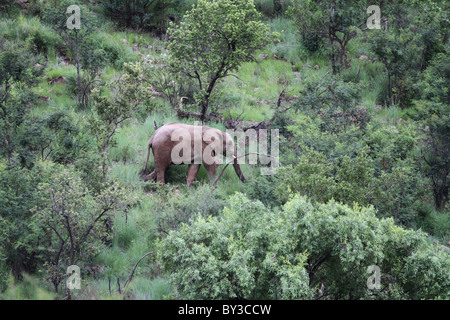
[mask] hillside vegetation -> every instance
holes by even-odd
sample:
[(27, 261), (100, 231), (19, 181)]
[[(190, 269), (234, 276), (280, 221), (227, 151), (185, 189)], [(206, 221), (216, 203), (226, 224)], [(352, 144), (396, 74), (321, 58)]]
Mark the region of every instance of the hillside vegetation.
[[(2, 1), (0, 17), (0, 299), (429, 299), (450, 299), (450, 220), (449, 201), (450, 141), (450, 114), (449, 5), (444, 1), (382, 1), (379, 29), (368, 26), (368, 1), (238, 0), (66, 1)], [(203, 165), (190, 189), (186, 187), (187, 165), (171, 166), (166, 174), (166, 185), (142, 179), (155, 168), (152, 155), (147, 172), (143, 172), (149, 138), (157, 128), (172, 121), (193, 124), (199, 122), (221, 130), (256, 128), (279, 129), (279, 171), (274, 175), (261, 175), (264, 164), (240, 166), (247, 181), (242, 183), (231, 167), (226, 169), (214, 188)], [(79, 266), (81, 287), (71, 290), (67, 267)], [(75, 11), (65, 12), (71, 4), (80, 8), (81, 28), (67, 28)], [(370, 286), (373, 265), (380, 271), (380, 281)]]

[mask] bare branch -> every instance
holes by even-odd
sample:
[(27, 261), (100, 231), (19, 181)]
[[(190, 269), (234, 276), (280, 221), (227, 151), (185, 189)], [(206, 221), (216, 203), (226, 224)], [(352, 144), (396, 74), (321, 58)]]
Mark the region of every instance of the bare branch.
[(124, 285), (124, 289), (123, 292), (126, 293), (128, 286), (128, 285), (131, 281), (134, 275), (134, 273), (139, 263), (146, 257), (154, 253), (152, 251), (145, 254), (145, 255), (141, 257), (135, 265), (130, 274), (126, 280)]

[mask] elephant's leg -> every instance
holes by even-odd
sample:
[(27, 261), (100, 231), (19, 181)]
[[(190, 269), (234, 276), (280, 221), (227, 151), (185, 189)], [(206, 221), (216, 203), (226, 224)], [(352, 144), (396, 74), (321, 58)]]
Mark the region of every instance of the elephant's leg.
[(202, 164), (190, 164), (189, 167), (187, 179), (187, 185), (189, 188), (191, 184), (195, 178), (201, 165)]
[(164, 184), (165, 184), (165, 170), (167, 169), (167, 165), (166, 167), (160, 168), (159, 167), (156, 171), (155, 169), (156, 172), (157, 182)]
[(156, 176), (156, 181), (160, 183), (165, 184), (165, 172), (168, 167), (169, 167), (170, 163), (170, 159), (167, 161), (166, 159), (162, 159), (166, 161), (162, 161), (159, 159), (155, 161), (155, 166), (156, 166), (155, 170)]
[(156, 170), (155, 170), (152, 172), (146, 176), (145, 175), (144, 181), (153, 180), (155, 180), (156, 176)]
[(210, 181), (211, 181), (216, 177), (216, 173), (217, 165), (214, 163), (209, 165), (204, 163), (205, 168), (207, 172)]

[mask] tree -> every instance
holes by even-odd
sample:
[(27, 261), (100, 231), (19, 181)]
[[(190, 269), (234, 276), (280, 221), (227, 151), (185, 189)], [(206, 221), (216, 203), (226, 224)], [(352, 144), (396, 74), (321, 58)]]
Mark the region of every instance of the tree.
[(259, 202), (250, 201), (241, 194), (237, 194), (229, 199), (227, 206), (220, 217), (199, 217), (188, 224), (182, 225), (179, 231), (172, 231), (157, 246), (158, 259), (166, 272), (168, 272), (174, 289), (172, 293), (174, 298), (191, 299), (295, 299), (312, 297), (308, 287), (308, 277), (304, 268), (306, 256), (303, 252), (295, 252), (296, 239), (286, 237), (286, 229), (281, 226), (277, 215), (267, 209)]
[(337, 133), (341, 131), (345, 131), (348, 127), (357, 126), (362, 130), (365, 128), (370, 118), (367, 110), (359, 106), (361, 102), (360, 86), (358, 84), (343, 81), (339, 76), (332, 75), (327, 77), (327, 73), (319, 80), (308, 81), (305, 86), (300, 92), (300, 97), (294, 104), (294, 108), (314, 118), (319, 117), (321, 120), (320, 130), (332, 133)]
[(448, 105), (433, 105), (428, 103), (430, 117), (425, 122), (427, 126), (425, 128), (426, 137), (423, 142), (422, 151), (422, 158), (424, 162), (423, 169), (424, 173), (430, 180), (433, 193), (435, 206), (437, 210), (444, 210), (449, 200), (449, 195), (450, 183), (449, 179), (450, 169), (450, 118), (448, 110)]
[(192, 90), (192, 79), (178, 72), (171, 67), (171, 57), (165, 52), (159, 55), (147, 56), (144, 58), (142, 66), (143, 68), (143, 78), (155, 91), (157, 95), (161, 95), (165, 99), (167, 99), (171, 107), (182, 117), (182, 112), (180, 104)]
[(29, 53), (26, 46), (20, 48), (21, 43), (16, 43), (0, 40), (0, 155), (6, 155), (9, 163), (14, 162), (13, 155), (20, 147), (18, 131), (22, 127), (32, 103), (37, 99), (37, 95), (30, 89), (37, 81), (37, 77), (43, 72), (43, 68), (36, 67), (37, 58)]
[(367, 6), (367, 1), (335, 0), (322, 0), (318, 1), (302, 0), (295, 0), (292, 6), (288, 9), (288, 13), (292, 18), (304, 36), (315, 35), (328, 40), (330, 45), (330, 61), (332, 68), (333, 74), (339, 73), (341, 64), (346, 68), (350, 68), (350, 60), (346, 49), (349, 41), (357, 36), (357, 29), (365, 25), (367, 18), (366, 12)]
[(39, 197), (37, 185), (46, 179), (46, 174), (36, 166), (30, 170), (16, 165), (7, 165), (0, 161), (0, 259), (5, 265), (8, 274), (10, 273), (16, 278), (20, 279), (23, 273), (34, 273), (39, 260), (36, 254), (33, 250), (36, 246), (36, 242), (32, 235), (33, 231), (31, 220), (32, 215), (30, 211), (39, 201)]
[(89, 95), (94, 82), (98, 81), (98, 77), (103, 69), (106, 65), (108, 61), (108, 57), (106, 52), (102, 49), (97, 47), (96, 40), (89, 37), (87, 37), (84, 41), (81, 46), (79, 55), (80, 63), (83, 72), (81, 80), (81, 97), (83, 106), (87, 106), (89, 103)]
[[(77, 72), (77, 94), (78, 104), (80, 108), (84, 107), (87, 102), (87, 95), (93, 80), (101, 67), (103, 67), (106, 61), (106, 54), (100, 49), (94, 47), (92, 42), (86, 41), (96, 28), (95, 23), (96, 19), (90, 11), (84, 6), (80, 6), (80, 27), (68, 28), (67, 23), (68, 18), (72, 13), (67, 14), (66, 11), (71, 3), (67, 2), (62, 2), (56, 7), (46, 8), (44, 19), (59, 35), (65, 44), (67, 50), (74, 62)], [(84, 70), (85, 75), (81, 74)]]
[(443, 45), (447, 42), (449, 29), (445, 10), (439, 2), (425, 1), (399, 1), (398, 3), (386, 5), (383, 9), (383, 15), (386, 22), (385, 27), (380, 30), (365, 33), (367, 38), (370, 50), (385, 67), (387, 78), (386, 87), (379, 98), (380, 102), (390, 105), (399, 104), (403, 106), (411, 106), (411, 100), (414, 96), (414, 87), (420, 73), (425, 70), (435, 55), (446, 51)]
[(167, 25), (168, 13), (175, 10), (180, 11), (180, 5), (184, 9), (185, 4), (181, 1), (167, 0), (111, 0), (102, 2), (101, 6), (104, 8), (105, 15), (118, 22), (119, 26), (121, 26), (138, 30), (155, 30), (159, 33), (164, 33)]
[(281, 161), (285, 164), (276, 176), (276, 197), (284, 203), (288, 200), (287, 190), (307, 196), (310, 201), (323, 203), (333, 199), (349, 205), (356, 202), (363, 206), (374, 205), (379, 217), (392, 217), (403, 226), (412, 227), (417, 216), (417, 204), (426, 194), (423, 177), (416, 160), (422, 138), (413, 122), (403, 121), (391, 126), (380, 126), (375, 123), (368, 123), (364, 131), (357, 126), (350, 126), (335, 133), (326, 130), (330, 126), (325, 126), (320, 114), (298, 117), (296, 124), (287, 127), (292, 137), (285, 147), (284, 157)]
[(102, 91), (98, 88), (93, 89), (95, 114), (90, 119), (91, 130), (96, 137), (100, 151), (102, 154), (102, 164), (104, 180), (106, 181), (108, 149), (111, 143), (113, 136), (121, 123), (134, 116), (141, 103), (150, 99), (153, 93), (153, 89), (147, 82), (143, 80), (142, 69), (142, 63), (138, 62), (134, 64), (124, 64), (124, 72), (103, 87), (110, 89)]
[(448, 47), (447, 52), (437, 54), (433, 60), (429, 62), (429, 66), (420, 74), (419, 79), (415, 85), (415, 89), (418, 100), (414, 101), (417, 112), (414, 116), (421, 125), (424, 136), (421, 146), (421, 171), (430, 181), (434, 199), (435, 206), (437, 210), (444, 210), (449, 200), (450, 178), (449, 180), (450, 168), (450, 115), (449, 111), (450, 93), (449, 89), (450, 85), (450, 64), (447, 57)]
[(171, 23), (168, 30), (169, 41), (168, 50), (172, 58), (172, 64), (175, 70), (192, 79), (197, 83), (198, 90), (194, 96), (195, 102), (200, 107), (200, 113), (193, 114), (204, 120), (207, 116), (211, 96), (216, 85), (223, 78), (232, 75), (232, 71), (237, 71), (243, 62), (254, 60), (253, 54), (257, 49), (261, 48), (267, 38), (268, 32), (268, 27), (258, 20), (262, 17), (255, 8), (252, 0), (229, 0), (217, 1), (199, 0), (197, 5), (185, 14), (181, 22), (176, 25)]
[(56, 293), (68, 267), (80, 263), (88, 263), (88, 259), (98, 252), (108, 235), (110, 221), (113, 214), (134, 203), (134, 199), (121, 187), (115, 184), (108, 185), (97, 196), (91, 193), (73, 168), (54, 165), (53, 169), (51, 164), (49, 170), (53, 171), (51, 179), (38, 185), (41, 200), (33, 210), (32, 225), (34, 230), (34, 234), (38, 236), (38, 247), (34, 249), (44, 263), (47, 278), (52, 284)]

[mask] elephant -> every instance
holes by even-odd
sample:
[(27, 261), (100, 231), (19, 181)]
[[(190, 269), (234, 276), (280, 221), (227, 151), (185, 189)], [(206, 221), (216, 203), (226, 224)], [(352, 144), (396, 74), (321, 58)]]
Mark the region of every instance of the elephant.
[(244, 182), (245, 178), (237, 160), (237, 150), (230, 134), (208, 126), (197, 126), (174, 122), (163, 125), (156, 130), (149, 140), (146, 161), (143, 171), (145, 174), (150, 156), (150, 149), (152, 149), (155, 163), (155, 170), (149, 174), (145, 176), (144, 181), (155, 180), (160, 183), (165, 183), (164, 175), (167, 168), (172, 164), (188, 164), (187, 186), (190, 187), (197, 174), (202, 163), (205, 167), (209, 178), (211, 181), (216, 175), (216, 171), (217, 165), (221, 163), (218, 159), (222, 155), (232, 159), (229, 162), (227, 159), (226, 163), (231, 162), (234, 157), (233, 165), (234, 169), (240, 180)]

